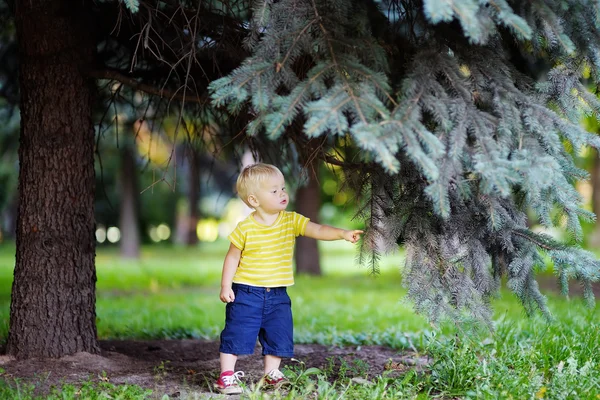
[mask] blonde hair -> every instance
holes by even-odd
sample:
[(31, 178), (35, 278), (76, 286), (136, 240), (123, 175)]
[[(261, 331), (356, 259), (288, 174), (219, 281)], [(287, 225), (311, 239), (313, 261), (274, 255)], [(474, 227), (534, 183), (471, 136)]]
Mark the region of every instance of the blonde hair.
[(283, 176), (282, 172), (274, 165), (261, 163), (257, 163), (245, 167), (241, 172), (238, 177), (236, 185), (236, 189), (239, 197), (248, 205), (247, 199), (250, 194), (257, 190), (261, 183), (274, 176)]

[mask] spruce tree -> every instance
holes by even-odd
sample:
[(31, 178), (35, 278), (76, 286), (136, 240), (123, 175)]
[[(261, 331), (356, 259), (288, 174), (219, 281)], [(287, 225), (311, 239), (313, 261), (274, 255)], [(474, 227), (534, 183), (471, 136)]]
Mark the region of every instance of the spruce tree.
[(583, 115), (598, 113), (600, 104), (583, 82), (584, 73), (595, 83), (600, 79), (600, 2), (573, 0), (520, 1), (452, 0), (396, 1), (316, 0), (254, 1), (246, 46), (251, 55), (234, 71), (211, 84), (213, 104), (252, 117), (246, 129), (249, 136), (276, 139), (292, 135), (294, 125), (301, 124), (304, 137), (321, 137), (324, 152), (340, 137), (355, 150), (356, 158), (342, 160), (348, 181), (367, 200), (360, 212), (368, 227), (364, 248), (376, 262), (379, 250), (368, 244), (384, 241), (389, 249), (400, 243), (406, 250), (404, 281), (417, 310), (436, 320), (443, 316), (458, 319), (468, 316), (489, 322), (491, 314), (489, 302), (504, 277), (527, 311), (550, 315), (535, 278), (535, 271), (545, 267), (544, 254), (550, 258), (565, 294), (569, 278), (582, 280), (586, 299), (593, 304), (591, 284), (600, 278), (600, 264), (591, 253), (576, 245), (562, 244), (547, 235), (529, 230), (527, 212), (531, 212), (545, 228), (564, 225), (574, 243), (582, 240), (581, 220), (595, 217), (582, 207), (582, 199), (572, 184), (588, 174), (575, 166), (573, 155), (584, 146), (599, 147), (600, 139), (584, 130), (579, 123)]

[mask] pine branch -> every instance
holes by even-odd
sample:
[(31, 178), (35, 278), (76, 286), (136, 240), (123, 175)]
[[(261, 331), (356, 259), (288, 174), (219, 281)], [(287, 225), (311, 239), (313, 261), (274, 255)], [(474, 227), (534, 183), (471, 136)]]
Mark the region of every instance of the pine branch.
[(359, 258), (375, 270), (379, 252), (401, 244), (407, 247), (404, 281), (416, 309), (434, 320), (448, 316), (459, 322), (468, 315), (490, 323), (490, 301), (504, 276), (528, 312), (550, 314), (535, 279), (535, 272), (544, 262), (539, 253), (544, 252), (554, 260), (561, 282), (573, 277), (588, 282), (598, 279), (600, 264), (576, 247), (570, 247), (527, 229), (525, 210), (531, 210), (545, 227), (553, 227), (566, 220), (566, 229), (577, 241), (583, 237), (580, 219), (593, 218), (582, 206), (573, 182), (586, 176), (575, 164), (571, 152), (583, 146), (600, 147), (600, 138), (579, 127), (581, 115), (599, 115), (600, 101), (586, 89), (580, 74), (588, 68), (591, 80), (600, 81), (600, 38), (598, 13), (576, 0), (516, 3), (505, 0), (443, 0), (405, 1), (392, 14), (372, 13), (374, 3), (351, 0), (284, 0), (255, 3), (256, 25), (265, 29), (253, 30), (248, 40), (252, 45), (252, 56), (234, 71), (211, 85), (213, 104), (238, 112), (245, 110), (253, 119), (247, 131), (256, 137), (292, 138), (299, 148), (303, 143), (295, 127), (301, 124), (304, 137), (320, 137), (319, 146), (332, 146), (339, 137), (351, 138), (352, 158), (339, 160), (316, 148), (312, 153), (343, 169), (357, 196), (365, 196), (356, 216), (367, 220), (368, 232)]
[(133, 90), (137, 90), (162, 98), (166, 98), (172, 101), (181, 101), (206, 105), (210, 100), (207, 93), (204, 93), (199, 95), (181, 94), (177, 91), (173, 91), (169, 89), (160, 88), (147, 84), (141, 82), (118, 71), (112, 70), (88, 70), (88, 76), (98, 79), (103, 79), (115, 81), (122, 83)]

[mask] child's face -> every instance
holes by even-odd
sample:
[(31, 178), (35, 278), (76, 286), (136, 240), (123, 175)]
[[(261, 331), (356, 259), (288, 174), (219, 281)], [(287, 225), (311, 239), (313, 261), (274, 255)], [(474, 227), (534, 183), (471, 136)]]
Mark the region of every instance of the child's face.
[(285, 210), (289, 202), (289, 197), (286, 191), (284, 177), (279, 175), (273, 175), (261, 183), (251, 196), (256, 204), (252, 204), (252, 201), (250, 201), (254, 208), (260, 208), (267, 212), (273, 213)]

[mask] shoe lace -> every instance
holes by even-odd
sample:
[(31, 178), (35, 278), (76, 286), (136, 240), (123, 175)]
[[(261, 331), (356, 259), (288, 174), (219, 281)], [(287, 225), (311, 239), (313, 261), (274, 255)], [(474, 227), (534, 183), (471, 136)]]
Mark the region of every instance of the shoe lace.
[(267, 374), (269, 378), (273, 379), (274, 380), (284, 379), (285, 377), (283, 373), (279, 370), (278, 369), (274, 369)]
[(245, 375), (243, 371), (238, 371), (233, 374), (228, 376), (222, 376), (221, 378), (224, 384), (227, 386), (235, 384), (241, 380), (239, 379), (245, 376), (243, 375)]

